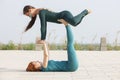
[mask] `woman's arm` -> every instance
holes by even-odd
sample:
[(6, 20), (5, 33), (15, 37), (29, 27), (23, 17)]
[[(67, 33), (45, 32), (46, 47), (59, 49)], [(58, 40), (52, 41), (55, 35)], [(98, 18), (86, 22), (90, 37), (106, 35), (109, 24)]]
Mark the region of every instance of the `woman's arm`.
[(48, 52), (48, 47), (46, 43), (46, 42), (43, 44), (44, 48), (44, 54), (43, 63), (43, 67), (46, 68), (48, 64), (48, 59), (49, 61), (48, 57), (49, 51)]
[(46, 26), (47, 28), (47, 23), (45, 18), (46, 16), (45, 15), (46, 11), (42, 10), (41, 12), (40, 10), (39, 18), (40, 16), (41, 28), (41, 40), (45, 40), (46, 38), (46, 33), (47, 29)]

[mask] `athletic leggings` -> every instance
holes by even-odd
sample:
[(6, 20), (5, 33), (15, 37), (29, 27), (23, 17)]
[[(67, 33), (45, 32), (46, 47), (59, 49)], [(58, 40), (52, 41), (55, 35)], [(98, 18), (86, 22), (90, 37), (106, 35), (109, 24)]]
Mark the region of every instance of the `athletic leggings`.
[(78, 62), (75, 49), (74, 48), (74, 39), (70, 26), (66, 26), (67, 36), (67, 50), (68, 58), (68, 62), (66, 66), (68, 66), (68, 70), (71, 71), (75, 71), (78, 67)]
[(70, 24), (74, 26), (76, 26), (81, 22), (85, 15), (86, 16), (88, 14), (88, 10), (84, 9), (86, 10), (83, 11), (79, 14), (75, 16), (74, 16), (68, 11), (63, 11), (58, 14), (58, 18), (60, 19), (64, 19), (66, 21)]

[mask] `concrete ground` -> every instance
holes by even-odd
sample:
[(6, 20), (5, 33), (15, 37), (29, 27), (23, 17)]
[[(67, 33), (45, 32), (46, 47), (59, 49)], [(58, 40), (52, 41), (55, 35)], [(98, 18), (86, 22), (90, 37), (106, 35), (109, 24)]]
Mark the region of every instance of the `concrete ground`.
[[(27, 66), (27, 64), (31, 61), (41, 60), (42, 62), (43, 57), (42, 53), (44, 52), (40, 51), (24, 51), (20, 50), (22, 51), (0, 51), (0, 80), (120, 80), (120, 51), (101, 51), (103, 52), (97, 51), (77, 51), (77, 54), (79, 62), (79, 69), (75, 72), (25, 72), (25, 70)], [(50, 51), (50, 59), (59, 60), (67, 60), (66, 51)]]

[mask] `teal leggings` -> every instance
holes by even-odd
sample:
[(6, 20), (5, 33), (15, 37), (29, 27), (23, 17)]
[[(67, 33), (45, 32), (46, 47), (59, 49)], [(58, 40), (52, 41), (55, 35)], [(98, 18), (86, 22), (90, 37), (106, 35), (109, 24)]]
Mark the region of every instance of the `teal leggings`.
[(88, 14), (88, 10), (86, 9), (79, 14), (75, 16), (74, 16), (68, 11), (63, 11), (61, 12), (57, 15), (59, 19), (63, 19), (69, 23), (70, 24), (74, 26), (76, 26), (81, 23), (82, 19)]
[(58, 61), (50, 60), (49, 59), (47, 68), (42, 68), (41, 72), (42, 71), (66, 71), (67, 72), (76, 71), (78, 67), (78, 62), (76, 54), (74, 47), (74, 40), (73, 35), (71, 29), (69, 25), (66, 26), (67, 38), (67, 50), (68, 60), (66, 61)]
[(68, 67), (68, 71), (75, 71), (78, 67), (78, 62), (75, 49), (74, 48), (74, 39), (70, 26), (66, 26), (67, 36), (67, 49), (68, 59), (66, 67), (67, 66)]

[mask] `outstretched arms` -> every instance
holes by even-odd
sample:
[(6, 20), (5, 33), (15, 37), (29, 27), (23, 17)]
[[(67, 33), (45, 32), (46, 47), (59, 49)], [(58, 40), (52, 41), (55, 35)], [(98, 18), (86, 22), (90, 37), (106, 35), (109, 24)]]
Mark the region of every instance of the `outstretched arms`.
[(49, 53), (47, 44), (45, 42), (44, 47), (44, 56), (43, 63), (43, 67), (46, 68), (48, 64), (48, 55)]
[(46, 38), (47, 25), (47, 23), (45, 17), (45, 11), (41, 11), (41, 13), (39, 15), (41, 23), (41, 40), (45, 40)]
[[(49, 54), (48, 56), (49, 52), (49, 51), (47, 43), (46, 44), (45, 40), (39, 40), (38, 43), (43, 44), (44, 55), (43, 62), (43, 66), (45, 69), (48, 65), (49, 56), (48, 58)], [(59, 20), (58, 21), (62, 23), (66, 26), (69, 24), (65, 21), (66, 20), (61, 19)]]
[(39, 43), (42, 44), (43, 44), (44, 55), (43, 62), (43, 67), (46, 68), (47, 67), (49, 58), (48, 59), (49, 54), (48, 56), (49, 53), (48, 46), (46, 42), (45, 41), (41, 41), (40, 39)]

